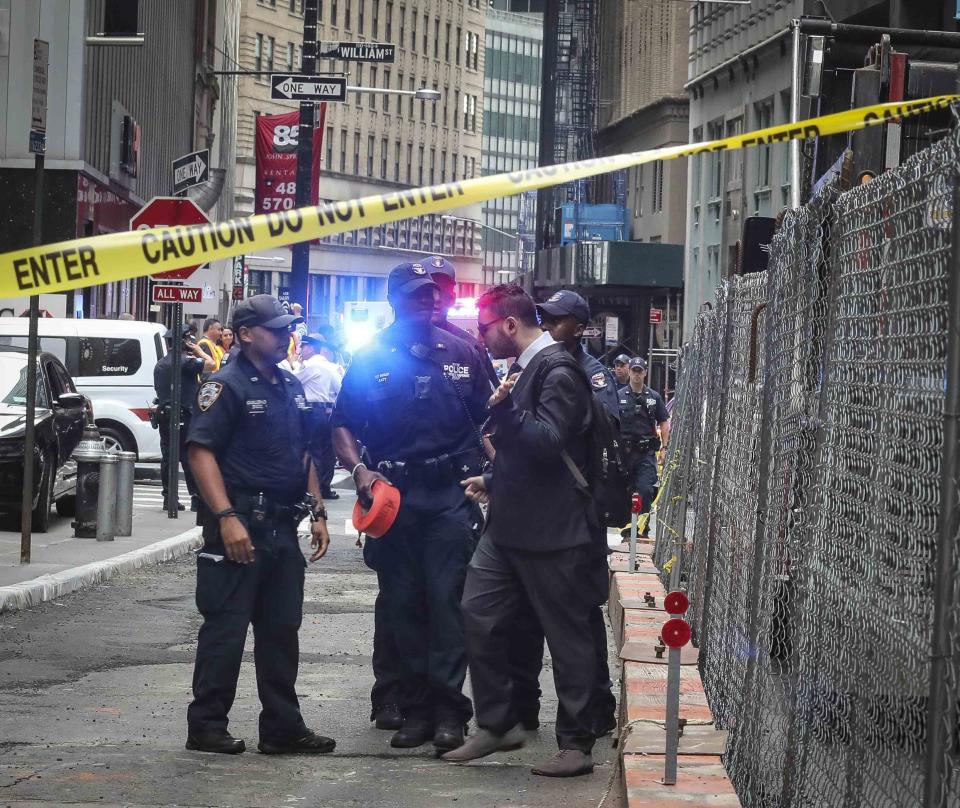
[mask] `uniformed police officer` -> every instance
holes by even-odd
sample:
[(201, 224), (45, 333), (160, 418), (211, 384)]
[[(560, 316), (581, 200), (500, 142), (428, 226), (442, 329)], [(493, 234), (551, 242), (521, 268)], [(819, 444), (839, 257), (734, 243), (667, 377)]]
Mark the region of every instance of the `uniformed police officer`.
[(613, 371), (617, 381), (617, 389), (629, 383), (629, 366), (630, 356), (621, 353), (614, 358), (613, 365)]
[[(191, 407), (197, 391), (200, 374), (213, 372), (216, 363), (195, 342), (196, 323), (183, 324), (177, 329), (180, 342), (178, 346), (173, 345), (174, 330), (168, 330), (165, 334), (169, 351), (156, 364), (154, 370), (154, 386), (157, 398), (156, 423), (159, 432), (161, 455), (161, 480), (164, 510), (168, 510), (169, 459), (172, 428), (173, 361), (175, 348), (181, 350), (180, 445), (179, 457), (188, 491), (192, 497), (196, 497), (197, 489), (187, 458), (186, 444), (191, 416)], [(178, 502), (178, 510), (185, 510), (184, 506)]]
[[(657, 450), (666, 446), (669, 438), (669, 417), (660, 394), (645, 385), (647, 365), (644, 359), (636, 357), (629, 361), (629, 383), (618, 391), (621, 420), (621, 435), (627, 453), (633, 479), (634, 491), (640, 495), (642, 502), (642, 513), (649, 512), (659, 482), (656, 457)], [(649, 532), (649, 521), (641, 535), (647, 536)]]
[(241, 346), (241, 355), (199, 387), (188, 441), (190, 461), (205, 504), (202, 516), (204, 547), (198, 556), (196, 602), (204, 620), (199, 633), (193, 684), (194, 698), (188, 709), (188, 749), (232, 754), (245, 751), (245, 744), (227, 731), (228, 715), (234, 699), (248, 626), (253, 623), (255, 667), (262, 710), (259, 719), (259, 751), (268, 754), (331, 752), (336, 742), (308, 730), (301, 715), (295, 688), (299, 656), (298, 631), (301, 624), (305, 561), (297, 539), (297, 524), (310, 513), (312, 562), (325, 555), (329, 541), (319, 485), (307, 451), (313, 419), (301, 385), (294, 375), (276, 367), (286, 354), (292, 316), (285, 313), (279, 301), (268, 295), (256, 295), (237, 304), (232, 323)]
[[(431, 324), (437, 287), (423, 263), (396, 266), (388, 277), (388, 297), (397, 319), (368, 346), (357, 353), (345, 377), (333, 416), (333, 444), (342, 464), (353, 473), (360, 502), (369, 508), (373, 482), (384, 478), (400, 489), (402, 499), (395, 523), (383, 537), (367, 540), (376, 544), (376, 565), (390, 640), (399, 651), (402, 679), (397, 689), (404, 723), (391, 739), (393, 747), (412, 748), (432, 740), (439, 751), (460, 747), (472, 708), (462, 691), (466, 668), (464, 632), (460, 603), (466, 569), (472, 550), (470, 510), (459, 481), (482, 468), (480, 440), (476, 425), (482, 421), (491, 387), (473, 348)], [(361, 461), (357, 440), (365, 446), (369, 465)]]

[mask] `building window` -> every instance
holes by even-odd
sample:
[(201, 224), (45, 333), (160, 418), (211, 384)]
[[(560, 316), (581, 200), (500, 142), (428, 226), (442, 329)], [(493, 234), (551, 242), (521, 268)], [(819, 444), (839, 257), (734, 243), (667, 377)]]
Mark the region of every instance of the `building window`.
[[(412, 122), (414, 116), (414, 97), (412, 94), (408, 96), (409, 100), (409, 114), (408, 116)], [(412, 92), (414, 91), (415, 83), (415, 78), (411, 76), (408, 81), (408, 89)], [(414, 19), (416, 16), (414, 14)]]
[(471, 156), (470, 161), (471, 169), (469, 178), (476, 178), (476, 158)]
[(402, 4), (399, 9), (399, 32), (398, 43), (399, 47), (403, 47), (406, 40), (406, 7)]
[(419, 158), (418, 165), (418, 185), (422, 187), (424, 180), (424, 157), (425, 147), (421, 144), (418, 148), (418, 154)]
[[(769, 188), (771, 184), (771, 163), (772, 153), (770, 145), (757, 146), (755, 150), (756, 158), (756, 188)], [(773, 100), (769, 99), (755, 105), (755, 129), (763, 129), (771, 126), (773, 117)]]
[(379, 35), (379, 0), (373, 0), (372, 7), (372, 20), (371, 35), (375, 40)]
[(368, 135), (367, 154), (367, 177), (372, 178), (373, 176), (374, 156), (375, 140), (374, 135)]
[(386, 138), (381, 138), (381, 157), (380, 166), (381, 164), (380, 175), (381, 179), (387, 179), (388, 146), (388, 142)]
[(302, 47), (299, 43), (295, 47), (295, 56), (296, 70), (301, 72), (302, 68)]
[[(254, 72), (259, 73), (262, 69), (262, 64), (264, 45), (264, 36), (261, 34), (257, 34), (255, 39), (254, 54)], [(256, 80), (261, 81), (261, 77), (257, 74)]]
[(453, 153), (451, 165), (452, 169), (452, 181), (455, 182), (457, 181), (458, 164), (458, 157), (457, 153)]
[(434, 31), (433, 54), (434, 59), (439, 58), (440, 25), (440, 19), (435, 17), (434, 24)]
[[(376, 89), (377, 85), (378, 70), (375, 66), (371, 66), (370, 71), (370, 86)], [(374, 110), (376, 109), (376, 102), (377, 94), (372, 92), (368, 93), (369, 99), (369, 104), (368, 102), (369, 109)]]
[(444, 61), (449, 64), (450, 58), (450, 50), (451, 28), (451, 23), (447, 22), (445, 25), (445, 36), (444, 57)]
[(357, 30), (360, 35), (364, 35), (365, 19), (365, 0), (360, 0), (359, 4), (358, 19), (358, 23)]
[(430, 153), (430, 166), (429, 181), (430, 185), (436, 184), (435, 164), (436, 162), (436, 149), (431, 146)]
[(293, 72), (294, 68), (294, 57), (295, 53), (294, 44), (288, 41), (287, 50), (287, 68), (288, 72)]
[(333, 140), (333, 126), (327, 126), (325, 136), (326, 138), (325, 167), (328, 171), (332, 170), (332, 164), (333, 156), (332, 152), (333, 146), (332, 142)]
[[(384, 88), (389, 90), (391, 86), (391, 70), (385, 67), (384, 72)], [(390, 110), (390, 95), (386, 93), (383, 97), (383, 111), (388, 114)]]
[(418, 16), (415, 9), (411, 15), (411, 26), (410, 49), (416, 51), (417, 27)]
[(338, 25), (338, 5), (337, 0), (331, 0), (330, 9), (331, 7), (331, 13), (330, 17), (331, 25), (336, 26)]
[(429, 20), (427, 14), (423, 14), (422, 19), (422, 49), (421, 53), (425, 56), (428, 51), (428, 32)]
[(449, 127), (449, 105), (448, 101), (449, 91), (449, 86), (445, 84), (443, 94), (443, 109), (442, 122), (444, 127)]
[[(265, 69), (268, 73), (273, 71), (274, 65), (275, 39), (272, 37), (267, 37), (265, 41), (265, 50), (264, 57)], [(263, 80), (269, 81), (269, 76)]]
[[(437, 122), (437, 109), (438, 105), (436, 101), (431, 102), (431, 122), (435, 125)], [(438, 82), (433, 82), (432, 90), (436, 91), (438, 90)]]
[(388, 1), (386, 4), (385, 38), (387, 43), (390, 43), (392, 39), (392, 28), (393, 2)]
[(655, 161), (653, 168), (653, 187), (652, 208), (654, 212), (662, 212), (663, 190), (663, 176), (664, 166), (663, 161)]
[[(708, 191), (710, 199), (719, 199), (722, 193), (722, 152), (711, 152), (709, 169), (710, 175), (710, 181)], [(723, 136), (723, 121), (713, 122), (708, 125), (708, 138), (711, 140), (720, 140)]]
[(461, 52), (462, 32), (462, 28), (458, 26), (456, 30), (455, 61), (456, 66), (460, 66), (461, 62)]
[(467, 156), (463, 156), (463, 179), (469, 179), (470, 177), (468, 171), (469, 165)]
[(347, 136), (347, 130), (343, 127), (340, 131), (340, 173), (346, 173), (346, 158)]
[[(345, 30), (350, 30), (352, 27), (352, 0), (345, 0), (344, 26)], [(361, 1), (361, 8), (362, 6), (362, 0)]]
[(460, 114), (460, 91), (455, 89), (454, 96), (454, 103), (453, 107), (454, 111), (454, 128), (458, 128), (458, 118)]
[(408, 184), (411, 182), (413, 157), (412, 144), (407, 143), (406, 150), (406, 181)]
[(446, 182), (446, 173), (447, 153), (445, 149), (441, 150), (440, 167), (440, 182)]
[(360, 156), (361, 142), (360, 133), (356, 132), (354, 134), (353, 173), (355, 176), (359, 176), (360, 166)]
[(395, 143), (395, 149), (394, 174), (393, 178), (395, 182), (400, 182), (400, 165), (401, 143), (398, 139)]
[(258, 0), (258, 4), (261, 5), (273, 8), (276, 8), (276, 0)]
[(303, 9), (303, 0), (289, 0), (289, 10), (291, 14), (298, 14), (302, 15)]

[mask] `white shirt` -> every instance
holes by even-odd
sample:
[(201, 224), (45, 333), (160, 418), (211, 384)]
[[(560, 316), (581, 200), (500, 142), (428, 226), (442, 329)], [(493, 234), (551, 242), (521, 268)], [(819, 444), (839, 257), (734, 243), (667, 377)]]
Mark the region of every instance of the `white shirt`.
[(340, 391), (342, 379), (337, 366), (322, 356), (317, 354), (303, 361), (301, 369), (294, 372), (304, 388), (306, 399), (310, 402), (329, 404), (335, 403)]
[(555, 343), (555, 341), (547, 331), (545, 331), (525, 349), (517, 359), (517, 362), (524, 370), (532, 359), (543, 349)]

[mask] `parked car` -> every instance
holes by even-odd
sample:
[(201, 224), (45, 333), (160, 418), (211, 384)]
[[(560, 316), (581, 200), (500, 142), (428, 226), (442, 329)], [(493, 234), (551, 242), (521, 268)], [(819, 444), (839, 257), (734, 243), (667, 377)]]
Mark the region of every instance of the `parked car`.
[[(156, 363), (166, 352), (165, 325), (150, 322), (88, 319), (41, 318), (38, 324), (41, 350), (51, 353), (63, 363), (75, 381), (77, 389), (91, 399), (98, 428), (108, 447), (137, 453), (139, 461), (160, 461), (159, 435), (150, 425), (150, 409), (154, 397), (153, 370)], [(0, 317), (0, 350), (6, 345), (27, 346), (28, 318)]]
[[(63, 516), (73, 515), (76, 503), (76, 463), (71, 456), (82, 436), (85, 423), (92, 418), (91, 402), (78, 391), (64, 365), (52, 354), (42, 351), (37, 358), (37, 397), (36, 402), (33, 489), (33, 530), (46, 533), (50, 523), (51, 509), (56, 503), (57, 513)], [(18, 511), (22, 505), (28, 354), (22, 349), (8, 347), (0, 349), (0, 511)]]

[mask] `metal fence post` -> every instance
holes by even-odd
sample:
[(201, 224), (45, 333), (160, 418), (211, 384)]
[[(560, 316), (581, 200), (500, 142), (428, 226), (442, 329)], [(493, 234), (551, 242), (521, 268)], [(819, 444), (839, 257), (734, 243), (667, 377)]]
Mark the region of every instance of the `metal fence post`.
[(118, 456), (114, 453), (108, 452), (103, 455), (100, 461), (100, 471), (96, 541), (113, 541), (115, 537), (115, 529), (117, 490)]
[(116, 516), (116, 535), (123, 537), (132, 535), (133, 500), (132, 502), (135, 468), (136, 452), (121, 451), (118, 456), (119, 457), (117, 481)]
[(949, 713), (955, 711), (957, 695), (948, 693), (951, 653), (949, 632), (950, 613), (954, 609), (953, 588), (956, 571), (954, 567), (954, 548), (957, 538), (960, 509), (960, 492), (957, 487), (960, 476), (960, 228), (956, 219), (960, 210), (960, 180), (955, 173), (953, 184), (947, 322), (948, 336), (945, 375), (945, 397), (943, 413), (942, 460), (940, 472), (940, 502), (934, 597), (934, 618), (931, 641), (930, 695), (928, 701), (924, 807), (939, 808), (944, 804), (944, 788), (948, 775), (947, 755), (950, 742), (950, 728), (955, 720), (949, 719)]

